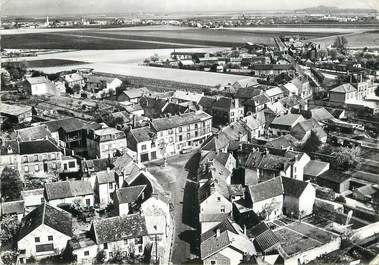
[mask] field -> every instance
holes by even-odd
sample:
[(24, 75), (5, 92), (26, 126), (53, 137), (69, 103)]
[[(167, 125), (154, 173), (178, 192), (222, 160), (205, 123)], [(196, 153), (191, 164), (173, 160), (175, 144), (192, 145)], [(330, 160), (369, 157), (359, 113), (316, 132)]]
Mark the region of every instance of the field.
[[(256, 28), (249, 31), (245, 29), (241, 31), (228, 29), (221, 29), (215, 30), (209, 29), (161, 27), (147, 28), (137, 27), (139, 28), (99, 29), (88, 29), (68, 31), (45, 32), (33, 33), (33, 30), (28, 31), (27, 34), (6, 34), (2, 36), (1, 41), (2, 48), (25, 49), (71, 49), (94, 50), (105, 49), (109, 50), (120, 49), (152, 49), (194, 47), (206, 47), (210, 46), (229, 47), (240, 45), (246, 42), (263, 43), (273, 45), (273, 37), (279, 34), (285, 34), (285, 31), (281, 32), (274, 29), (269, 29), (264, 31), (260, 31)], [(312, 30), (303, 30), (299, 34), (307, 38), (312, 38), (329, 36), (333, 33)]]
[(68, 66), (73, 66), (82, 65), (86, 63), (84, 62), (72, 60), (52, 59), (44, 59), (42, 60), (35, 60), (27, 61), (26, 63), (27, 67), (31, 68), (42, 67), (49, 67)]
[[(361, 48), (365, 47), (374, 48), (379, 48), (379, 32), (377, 31), (373, 31), (369, 32), (355, 33), (350, 34), (346, 34), (344, 35), (348, 42), (347, 46), (351, 48)], [(328, 36), (330, 37), (316, 38), (311, 40), (315, 42), (318, 43), (323, 47), (326, 47), (332, 44), (333, 44), (334, 40), (335, 40), (335, 36)]]

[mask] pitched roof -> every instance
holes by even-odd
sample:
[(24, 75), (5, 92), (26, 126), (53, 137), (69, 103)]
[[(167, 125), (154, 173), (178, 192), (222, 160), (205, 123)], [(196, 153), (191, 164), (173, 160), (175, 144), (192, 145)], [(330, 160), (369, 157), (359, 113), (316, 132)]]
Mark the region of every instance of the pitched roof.
[(222, 129), (222, 131), (230, 140), (234, 140), (238, 141), (242, 140), (239, 138), (248, 135), (249, 133), (248, 128), (247, 130), (246, 125), (243, 121), (237, 120), (239, 121), (234, 122), (227, 126)]
[(251, 86), (247, 87), (239, 87), (236, 94), (236, 98), (246, 99), (250, 99), (261, 94), (261, 86)]
[(90, 122), (86, 121), (76, 118), (72, 117), (74, 118), (67, 118), (53, 121), (49, 121), (42, 124), (48, 125), (47, 126), (51, 132), (57, 132), (59, 128), (61, 128), (66, 132), (72, 132), (77, 131), (83, 129), (96, 129), (101, 128), (100, 124), (94, 122)]
[(148, 126), (146, 127), (136, 128), (131, 130), (130, 133), (132, 136), (136, 141), (138, 143), (149, 141), (153, 139), (155, 137), (156, 133)]
[(278, 125), (289, 126), (293, 126), (299, 121), (302, 119), (304, 120), (304, 118), (299, 114), (294, 114), (290, 113), (290, 114), (283, 115), (275, 118), (272, 122), (271, 125)]
[(49, 140), (39, 140), (35, 141), (21, 142), (19, 144), (20, 153), (21, 155), (30, 154), (46, 153), (55, 152), (60, 152), (60, 149), (53, 143)]
[(357, 90), (356, 88), (349, 83), (347, 83), (336, 87), (329, 91), (330, 92), (341, 93), (345, 93), (356, 92)]
[(271, 140), (266, 143), (266, 146), (279, 149), (291, 147), (294, 147), (297, 141), (296, 137), (295, 139), (291, 134), (285, 134), (287, 135), (278, 136), (280, 137)]
[(176, 99), (178, 99), (186, 101), (192, 101), (198, 103), (201, 99), (203, 96), (203, 94), (195, 93), (187, 91), (177, 90), (176, 90), (173, 95), (172, 97)]
[(236, 107), (235, 104), (235, 100), (229, 97), (225, 97), (221, 96), (222, 97), (216, 97), (216, 101), (214, 102), (213, 103), (212, 107), (215, 108), (220, 108), (228, 110), (232, 109)]
[(200, 223), (207, 222), (221, 222), (228, 217), (229, 214), (227, 213), (210, 214), (206, 214), (200, 213), (199, 218)]
[(265, 94), (259, 94), (261, 95), (257, 95), (251, 98), (251, 100), (254, 104), (254, 106), (258, 106), (263, 105), (269, 102), (270, 102), (270, 101), (269, 97)]
[(23, 200), (19, 200), (17, 201), (3, 202), (1, 206), (2, 208), (2, 212), (1, 210), (2, 215), (13, 214), (21, 214), (25, 212), (24, 206), (25, 204)]
[(27, 128), (16, 130), (17, 135), (19, 140), (21, 141), (25, 141), (40, 140), (48, 138), (46, 137), (51, 137), (51, 133), (48, 130), (47, 126), (45, 125), (41, 125), (39, 126), (29, 127)]
[(209, 161), (216, 160), (222, 164), (224, 167), (226, 164), (226, 163), (231, 155), (231, 154), (226, 152), (210, 151), (203, 151), (204, 154), (201, 159), (201, 164), (206, 163)]
[(44, 76), (39, 76), (37, 77), (27, 77), (26, 79), (31, 85), (40, 84), (52, 82), (49, 80)]
[(312, 185), (307, 182), (285, 177), (281, 177), (283, 186), (284, 193), (286, 196), (290, 196), (298, 198), (302, 195), (307, 186), (310, 185)]
[(248, 168), (253, 169), (258, 167), (263, 157), (263, 153), (262, 153), (258, 151), (254, 151), (256, 152), (251, 152), (248, 157), (245, 163), (245, 167)]
[(22, 114), (26, 112), (32, 111), (32, 107), (31, 106), (17, 105), (11, 104), (7, 104), (0, 102), (0, 113), (17, 116)]
[(238, 233), (238, 232), (235, 227), (234, 227), (232, 222), (229, 218), (224, 216), (224, 217), (221, 222), (210, 229), (201, 234), (201, 241), (204, 241), (212, 237), (216, 236), (217, 232), (218, 228), (220, 233), (221, 233), (225, 231), (229, 231), (234, 233)]
[(112, 167), (111, 163), (115, 160), (117, 159), (115, 158), (101, 158), (99, 159), (83, 160), (81, 161), (82, 167), (85, 170), (92, 171), (96, 172), (105, 170), (109, 167), (110, 168)]
[(259, 224), (248, 230), (247, 229), (247, 234), (249, 238), (254, 238), (255, 244), (257, 247), (258, 245), (259, 250), (264, 252), (265, 251), (274, 246), (280, 242), (278, 238), (273, 231), (269, 228), (265, 222), (264, 222), (259, 223)]
[(93, 194), (93, 191), (90, 182), (86, 181), (77, 180), (73, 181), (63, 181), (47, 183), (45, 184), (45, 188), (47, 199), (47, 200), (51, 200), (67, 198), (86, 195)]
[(301, 105), (302, 106), (306, 105), (306, 102), (300, 97), (296, 95), (290, 95), (292, 96), (288, 96), (281, 99), (278, 101), (286, 108), (291, 108), (295, 106)]
[(230, 143), (230, 139), (227, 137), (225, 133), (221, 132), (218, 133), (213, 135), (207, 139), (206, 140), (203, 144), (202, 146), (202, 150), (218, 150), (226, 148)]
[(48, 204), (44, 203), (32, 211), (22, 219), (18, 240), (20, 240), (40, 226), (42, 224), (44, 224), (55, 230), (60, 232), (70, 237), (72, 236), (72, 218), (71, 214), (61, 209), (52, 206)]
[(119, 204), (127, 203), (131, 203), (136, 201), (145, 189), (146, 187), (146, 185), (139, 185), (135, 186), (131, 186), (123, 188), (117, 189), (116, 192), (116, 196), (118, 200)]
[(351, 177), (352, 176), (348, 173), (343, 172), (336, 170), (329, 170), (325, 172), (318, 176), (317, 180), (322, 179), (322, 180), (326, 180), (330, 182), (337, 183), (342, 183), (350, 179)]
[(317, 121), (322, 121), (334, 119), (333, 115), (327, 110), (325, 108), (321, 107), (319, 108), (311, 109), (312, 117), (314, 119)]
[(291, 135), (295, 137), (296, 139), (301, 140), (303, 139), (306, 134), (307, 133), (313, 131), (315, 132), (317, 136), (321, 138), (327, 135), (316, 120), (312, 118), (298, 123), (291, 129)]
[(131, 215), (119, 216), (103, 219), (95, 220), (93, 223), (93, 227), (97, 244), (100, 244), (112, 242), (144, 236), (148, 234), (145, 219), (142, 215), (138, 214), (133, 214)]
[(261, 160), (257, 168), (261, 169), (270, 170), (276, 170), (274, 171), (281, 170), (285, 170), (290, 163), (291, 158), (276, 155), (272, 154), (265, 154)]
[(282, 94), (285, 92), (279, 87), (274, 87), (272, 88), (271, 88), (265, 91), (265, 93), (268, 97), (272, 97), (276, 96), (280, 94)]
[(123, 91), (123, 95), (124, 94), (129, 98), (134, 99), (132, 98), (137, 98), (141, 97), (145, 94), (148, 94), (150, 92), (147, 88), (143, 87), (141, 88), (133, 88)]
[(305, 166), (303, 171), (304, 173), (304, 175), (313, 176), (318, 176), (325, 171), (325, 168), (329, 168), (329, 164), (330, 163), (317, 160), (310, 160)]
[(281, 179), (280, 177), (276, 177), (271, 179), (264, 182), (259, 183), (255, 185), (249, 185), (248, 188), (251, 197), (252, 203), (262, 201), (278, 196), (283, 195), (283, 188), (282, 184)]
[(264, 112), (260, 111), (253, 114), (247, 116), (242, 119), (251, 130), (253, 130), (259, 128), (260, 126), (264, 126), (266, 122), (266, 118), (265, 117)]
[(217, 237), (211, 237), (201, 243), (200, 247), (201, 249), (201, 259), (203, 260), (229, 246), (231, 242), (228, 231), (224, 231)]
[(215, 97), (207, 96), (202, 96), (202, 97), (199, 102), (198, 104), (201, 106), (203, 106), (205, 108), (211, 108), (213, 104), (216, 100), (216, 98)]
[(203, 111), (197, 111), (199, 112), (185, 113), (180, 115), (176, 115), (169, 117), (154, 119), (151, 124), (156, 131), (161, 131), (179, 127), (180, 126), (191, 124), (208, 120), (212, 118), (213, 117)]
[(115, 182), (115, 172), (112, 170), (104, 170), (96, 173), (98, 184), (112, 183)]

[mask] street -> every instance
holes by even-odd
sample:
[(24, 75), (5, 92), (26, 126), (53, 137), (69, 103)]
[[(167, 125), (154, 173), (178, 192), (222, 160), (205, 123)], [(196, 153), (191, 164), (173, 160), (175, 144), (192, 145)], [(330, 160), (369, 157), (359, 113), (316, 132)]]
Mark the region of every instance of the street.
[(177, 155), (167, 159), (167, 167), (161, 167), (163, 161), (154, 162), (146, 164), (149, 171), (154, 175), (165, 190), (170, 192), (172, 197), (172, 202), (174, 206), (175, 232), (175, 240), (172, 251), (172, 258), (171, 262), (174, 264), (182, 264), (196, 257), (199, 253), (197, 239), (198, 241), (198, 214), (197, 191), (197, 183), (195, 182), (197, 169), (198, 156), (196, 152), (183, 155)]

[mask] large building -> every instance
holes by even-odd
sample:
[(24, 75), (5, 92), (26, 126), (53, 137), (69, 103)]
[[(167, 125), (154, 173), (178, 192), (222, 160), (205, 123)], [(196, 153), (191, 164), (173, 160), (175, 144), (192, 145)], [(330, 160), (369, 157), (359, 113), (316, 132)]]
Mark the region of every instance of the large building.
[(126, 136), (124, 132), (113, 128), (101, 128), (103, 129), (90, 130), (88, 135), (87, 142), (88, 153), (89, 157), (94, 158), (103, 158), (114, 157), (117, 153), (121, 154), (125, 152), (127, 148)]
[(211, 134), (212, 121), (212, 117), (203, 111), (196, 111), (198, 112), (188, 113), (162, 118), (155, 119), (151, 122), (150, 127), (139, 128), (131, 130), (128, 139), (129, 148), (136, 152), (138, 161), (141, 162), (158, 159), (177, 154), (185, 148), (199, 147)]

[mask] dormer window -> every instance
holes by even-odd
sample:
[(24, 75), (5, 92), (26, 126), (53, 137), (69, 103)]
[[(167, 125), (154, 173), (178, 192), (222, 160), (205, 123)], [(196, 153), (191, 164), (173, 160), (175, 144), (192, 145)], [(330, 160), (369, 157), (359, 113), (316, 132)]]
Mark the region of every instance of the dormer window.
[(9, 146), (8, 145), (7, 150), (8, 154), (12, 154), (13, 152), (12, 148)]

